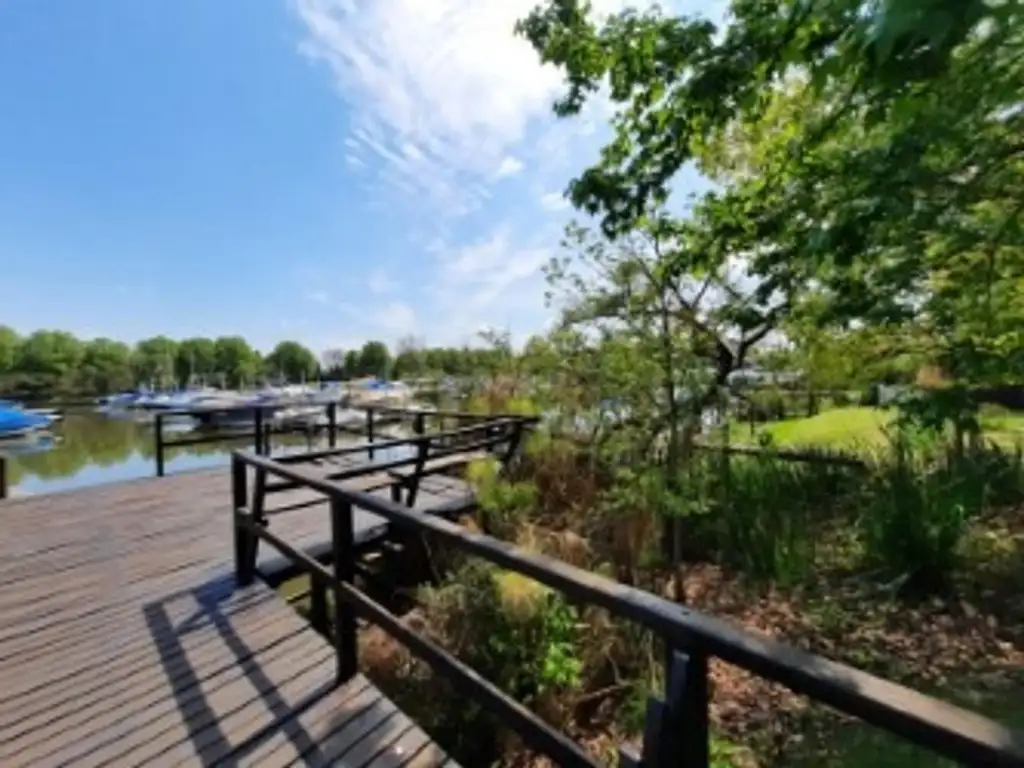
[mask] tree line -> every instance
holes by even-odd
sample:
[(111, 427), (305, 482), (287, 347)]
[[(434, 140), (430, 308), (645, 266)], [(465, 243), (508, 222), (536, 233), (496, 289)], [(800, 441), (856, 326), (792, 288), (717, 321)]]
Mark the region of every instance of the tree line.
[(80, 339), (68, 331), (38, 330), (23, 336), (8, 326), (0, 326), (0, 392), (35, 398), (83, 396), (88, 397), (142, 387), (169, 388), (198, 383), (233, 388), (256, 385), (266, 382), (297, 382), (321, 379), (339, 380), (370, 376), (390, 378), (465, 376), (493, 366), (498, 350), (448, 347), (428, 348), (411, 339), (400, 340), (393, 353), (383, 341), (369, 340), (359, 349), (325, 351), (322, 362), (314, 351), (294, 340), (282, 341), (264, 355), (241, 336), (197, 337), (178, 340), (161, 335), (130, 344), (109, 338)]

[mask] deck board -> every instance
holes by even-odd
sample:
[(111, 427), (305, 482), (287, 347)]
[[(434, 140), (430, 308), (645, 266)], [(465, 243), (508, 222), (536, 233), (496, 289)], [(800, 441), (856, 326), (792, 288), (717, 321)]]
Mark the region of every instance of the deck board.
[[(336, 687), (334, 650), (263, 582), (239, 590), (233, 582), (229, 476), (224, 469), (220, 469), (0, 502), (0, 766), (194, 765), (262, 765), (431, 766), (449, 765), (448, 758), (427, 736), (361, 675)], [(304, 547), (325, 543), (330, 535), (327, 503), (273, 517), (271, 525), (284, 539)], [(369, 515), (357, 519), (356, 528), (380, 525), (383, 521)], [(288, 491), (272, 496), (276, 503), (303, 493)]]

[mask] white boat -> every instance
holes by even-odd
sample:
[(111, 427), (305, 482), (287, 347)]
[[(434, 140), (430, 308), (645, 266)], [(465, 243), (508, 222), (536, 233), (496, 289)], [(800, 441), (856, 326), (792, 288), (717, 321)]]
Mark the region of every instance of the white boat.
[(262, 404), (244, 396), (240, 393), (232, 393), (222, 392), (215, 395), (206, 395), (195, 398), (189, 408), (189, 414), (203, 426), (213, 428), (237, 427), (251, 425), (254, 419), (253, 410), (258, 407), (265, 408)]
[(324, 426), (328, 424), (328, 418), (323, 407), (318, 405), (306, 406), (289, 406), (275, 412), (271, 417), (276, 427), (301, 427), (306, 428), (316, 426)]
[(47, 408), (22, 408), (27, 413), (42, 416), (50, 420), (51, 423), (55, 423), (61, 421), (63, 418), (63, 414), (59, 409)]
[(401, 382), (390, 382), (373, 379), (355, 384), (350, 391), (350, 404), (355, 407), (383, 407), (404, 408), (412, 402), (413, 395), (411, 389)]
[(361, 429), (365, 428), (367, 417), (366, 411), (348, 408), (338, 410), (336, 414), (336, 423), (339, 428)]

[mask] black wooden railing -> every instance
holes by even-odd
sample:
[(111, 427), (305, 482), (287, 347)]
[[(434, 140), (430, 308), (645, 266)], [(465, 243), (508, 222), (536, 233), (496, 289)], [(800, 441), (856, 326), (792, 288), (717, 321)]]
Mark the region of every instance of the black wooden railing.
[[(414, 434), (444, 431), (447, 425), (453, 424), (457, 427), (479, 422), (496, 416), (454, 411), (426, 411), (398, 407), (376, 406), (353, 407), (347, 410), (363, 411), (366, 420), (359, 427), (339, 423), (337, 403), (329, 403), (322, 406), (323, 423), (314, 422), (301, 426), (283, 426), (273, 424), (273, 409), (265, 406), (242, 405), (209, 409), (177, 409), (156, 412), (154, 419), (154, 455), (156, 476), (163, 477), (166, 473), (168, 453), (173, 449), (206, 444), (226, 444), (248, 442), (257, 455), (271, 455), (273, 436), (305, 436), (308, 442), (307, 447), (312, 450), (312, 439), (326, 434), (328, 449), (336, 447), (338, 434), (347, 434), (364, 438), (369, 445), (368, 454), (372, 460), (377, 449), (377, 441), (382, 426), (396, 422), (410, 423)], [(167, 425), (173, 419), (184, 416), (200, 417), (209, 414), (243, 416), (234, 426), (216, 429), (175, 439), (168, 437)]]
[[(571, 601), (601, 607), (616, 616), (640, 624), (662, 638), (668, 650), (665, 700), (650, 699), (641, 751), (622, 749), (622, 766), (709, 766), (708, 661), (716, 657), (963, 764), (991, 766), (1024, 766), (1024, 736), (986, 718), (852, 668), (739, 629), (648, 593), (474, 532), (434, 515), (416, 511), (398, 501), (389, 501), (343, 487), (335, 480), (312, 476), (294, 463), (245, 452), (234, 452), (232, 461), (236, 578), (242, 586), (255, 579), (255, 550), (260, 540), (269, 544), (308, 573), (314, 586), (312, 616), (315, 622), (332, 625), (339, 685), (357, 673), (357, 617), (381, 627), (518, 734), (527, 745), (564, 766), (598, 765), (577, 743), (542, 720), (433, 641), (415, 631), (357, 587), (353, 534), (353, 508), (375, 513), (399, 529), (432, 534), (453, 547), (536, 580), (565, 594)], [(269, 531), (266, 517), (250, 506), (247, 485), (251, 468), (257, 484), (266, 485), (266, 476), (317, 491), (329, 500), (332, 536), (331, 569)], [(326, 590), (334, 591), (333, 615), (328, 623)]]

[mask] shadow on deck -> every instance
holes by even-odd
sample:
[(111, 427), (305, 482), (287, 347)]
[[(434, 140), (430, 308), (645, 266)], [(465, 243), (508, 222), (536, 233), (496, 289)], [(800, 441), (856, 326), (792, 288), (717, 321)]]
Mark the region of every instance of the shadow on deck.
[[(437, 746), (361, 675), (338, 685), (332, 647), (260, 584), (236, 592), (233, 579), (222, 579), (149, 604), (143, 609), (153, 642), (159, 649), (161, 664), (181, 722), (146, 741), (147, 755), (118, 755), (119, 760), (142, 758), (160, 763), (190, 758), (206, 766), (225, 764), (238, 765), (297, 764), (323, 766), (343, 761), (346, 766), (382, 765), (437, 766), (448, 760)], [(198, 607), (182, 620), (174, 621), (168, 607), (188, 595)], [(266, 630), (267, 618), (248, 617), (266, 603), (273, 603), (273, 633)], [(197, 637), (205, 637), (205, 654), (189, 653)]]

